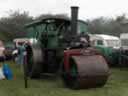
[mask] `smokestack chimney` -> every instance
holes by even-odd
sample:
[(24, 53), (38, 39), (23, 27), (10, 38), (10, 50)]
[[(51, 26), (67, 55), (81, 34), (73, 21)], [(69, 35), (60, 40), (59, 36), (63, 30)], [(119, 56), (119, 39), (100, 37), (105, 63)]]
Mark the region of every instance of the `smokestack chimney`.
[(72, 6), (71, 9), (71, 35), (73, 36), (77, 34), (77, 25), (78, 15), (78, 11), (79, 7), (75, 6)]

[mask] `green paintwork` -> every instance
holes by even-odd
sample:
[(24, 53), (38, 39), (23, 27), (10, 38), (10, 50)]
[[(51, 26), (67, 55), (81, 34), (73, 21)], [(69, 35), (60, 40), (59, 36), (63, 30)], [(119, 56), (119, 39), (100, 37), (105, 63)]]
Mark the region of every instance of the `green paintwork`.
[(98, 45), (94, 47), (99, 50), (103, 53), (103, 55), (106, 59), (108, 63), (112, 65), (116, 65), (118, 62), (120, 55), (120, 54), (119, 50), (115, 49), (111, 47), (107, 47), (102, 45)]
[[(51, 17), (50, 19), (46, 18), (46, 19), (35, 21), (32, 23), (26, 25), (26, 31), (27, 31), (26, 33), (29, 39), (30, 38), (37, 38), (38, 42), (39, 43), (43, 46), (44, 45), (46, 41), (40, 41), (39, 38), (41, 35), (42, 34), (46, 34), (48, 35), (48, 39), (47, 48), (56, 48), (54, 49), (62, 47), (63, 45), (60, 38), (63, 38), (63, 34), (65, 33), (65, 30), (60, 30), (60, 27), (62, 27), (61, 24), (65, 23), (66, 24), (67, 24), (65, 29), (70, 29), (71, 21), (70, 19), (63, 19), (65, 18), (61, 19), (63, 18), (60, 19), (52, 18), (54, 21), (54, 19), (60, 21), (58, 22), (63, 22), (61, 23), (60, 24), (60, 25), (56, 25), (53, 23), (52, 22)], [(87, 23), (83, 22), (85, 21), (79, 20), (78, 23), (78, 34), (83, 32), (88, 33), (87, 28)], [(49, 19), (47, 20), (49, 20), (47, 24), (45, 21), (45, 20)], [(49, 22), (51, 19), (51, 23)]]
[(113, 50), (113, 48), (104, 46), (102, 45), (98, 45), (96, 46), (95, 47), (95, 48), (102, 51), (103, 54), (104, 52), (104, 56), (110, 56), (112, 54)]

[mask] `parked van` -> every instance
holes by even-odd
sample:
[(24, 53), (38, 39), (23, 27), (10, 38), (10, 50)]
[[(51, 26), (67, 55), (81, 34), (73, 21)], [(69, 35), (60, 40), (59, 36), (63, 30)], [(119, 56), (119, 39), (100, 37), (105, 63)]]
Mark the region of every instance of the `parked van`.
[(128, 49), (128, 33), (121, 33), (120, 35), (121, 47), (124, 49)]
[(93, 45), (96, 49), (101, 51), (106, 60), (108, 64), (113, 66), (118, 63), (119, 51), (118, 51), (120, 48), (121, 47), (120, 40), (118, 37), (114, 36), (107, 35), (103, 34), (95, 34), (97, 35), (93, 35), (89, 36), (91, 37), (91, 42), (93, 42)]
[(101, 34), (97, 34), (95, 35), (91, 35), (91, 39), (93, 42), (94, 46), (99, 46), (97, 45), (108, 47), (116, 48), (117, 49), (121, 47), (120, 40), (118, 37), (109, 35)]
[(120, 58), (119, 61), (120, 59), (119, 64), (124, 67), (128, 67), (128, 33), (121, 33), (120, 36), (121, 43), (120, 54)]

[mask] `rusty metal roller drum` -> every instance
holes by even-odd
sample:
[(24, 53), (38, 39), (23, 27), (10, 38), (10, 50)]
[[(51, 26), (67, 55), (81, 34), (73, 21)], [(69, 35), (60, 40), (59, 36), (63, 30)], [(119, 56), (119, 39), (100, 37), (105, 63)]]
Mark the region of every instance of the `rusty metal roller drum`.
[(81, 56), (77, 55), (79, 56), (72, 56), (70, 60), (70, 72), (68, 72), (65, 76), (65, 84), (69, 87), (73, 89), (90, 88), (96, 87), (100, 87), (104, 86), (104, 85), (106, 82), (110, 73), (108, 66), (106, 62), (102, 56), (98, 55), (85, 56), (79, 55)]

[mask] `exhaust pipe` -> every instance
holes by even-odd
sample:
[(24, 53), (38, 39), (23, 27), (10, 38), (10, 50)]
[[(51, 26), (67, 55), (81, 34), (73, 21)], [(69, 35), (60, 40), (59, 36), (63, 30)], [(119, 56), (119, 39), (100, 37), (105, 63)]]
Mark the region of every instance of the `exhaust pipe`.
[(78, 14), (78, 10), (80, 8), (76, 6), (72, 6), (71, 9), (71, 36), (75, 36), (77, 33), (77, 26)]

